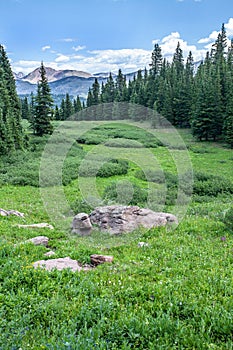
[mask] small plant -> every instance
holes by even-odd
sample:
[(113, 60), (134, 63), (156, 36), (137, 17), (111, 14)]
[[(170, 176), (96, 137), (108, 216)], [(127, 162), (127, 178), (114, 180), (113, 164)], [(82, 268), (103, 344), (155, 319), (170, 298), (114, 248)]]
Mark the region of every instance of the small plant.
[(139, 187), (139, 186), (135, 184), (131, 184), (131, 186), (129, 186), (129, 182), (127, 181), (123, 181), (119, 183), (115, 182), (114, 182), (110, 185), (106, 187), (104, 191), (103, 198), (104, 200), (113, 201), (119, 204), (130, 205), (136, 205), (143, 206), (147, 200), (147, 196), (148, 194), (146, 189), (143, 189)]
[(233, 231), (233, 206), (227, 210), (224, 214), (223, 221), (226, 226), (229, 230)]

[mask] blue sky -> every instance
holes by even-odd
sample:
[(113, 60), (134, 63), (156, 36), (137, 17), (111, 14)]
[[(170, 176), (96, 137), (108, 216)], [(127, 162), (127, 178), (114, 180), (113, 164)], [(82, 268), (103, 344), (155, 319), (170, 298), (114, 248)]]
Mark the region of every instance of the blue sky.
[(45, 65), (58, 69), (74, 69), (86, 71), (91, 73), (117, 71), (119, 67), (126, 73), (149, 65), (153, 43), (158, 42), (162, 49), (163, 54), (169, 57), (173, 54), (179, 40), (185, 57), (191, 49), (196, 61), (203, 58), (206, 51), (214, 41), (222, 23), (226, 24), (227, 33), (229, 37), (233, 37), (233, 0), (93, 0), (0, 0), (0, 42), (5, 45), (14, 71), (28, 73), (37, 67), (43, 59)]

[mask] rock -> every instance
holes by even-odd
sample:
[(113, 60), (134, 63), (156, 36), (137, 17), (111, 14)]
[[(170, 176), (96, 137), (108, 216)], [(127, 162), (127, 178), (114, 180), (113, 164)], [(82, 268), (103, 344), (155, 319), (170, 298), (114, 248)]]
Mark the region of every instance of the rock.
[(149, 244), (145, 242), (139, 242), (138, 245), (139, 248), (144, 247), (149, 247)]
[(39, 236), (32, 238), (26, 241), (25, 243), (32, 243), (37, 246), (39, 245), (43, 245), (47, 247), (48, 245), (49, 238), (45, 236)]
[(100, 264), (107, 263), (111, 263), (113, 260), (113, 256), (109, 256), (103, 255), (94, 254), (90, 256), (91, 262), (91, 264), (96, 266)]
[(20, 228), (47, 228), (53, 230), (54, 228), (53, 226), (47, 223), (38, 223), (36, 224), (32, 224), (26, 225), (18, 224), (17, 226)]
[(55, 255), (55, 252), (51, 251), (48, 251), (48, 252), (44, 254), (44, 256), (49, 257)]
[(33, 262), (33, 267), (36, 268), (43, 268), (49, 271), (53, 270), (51, 269), (56, 269), (60, 271), (64, 269), (70, 269), (74, 272), (83, 270), (83, 269), (76, 260), (72, 260), (70, 257), (67, 257), (63, 258), (53, 259), (45, 260), (41, 260), (34, 263)]
[(24, 213), (19, 212), (14, 210), (8, 210), (8, 211), (1, 208), (0, 209), (0, 216), (7, 216), (14, 215), (20, 217), (24, 217)]
[(92, 225), (90, 220), (88, 214), (84, 213), (78, 213), (74, 218), (72, 224), (72, 232), (73, 234), (77, 234), (82, 236), (86, 236), (91, 234), (92, 229)]
[(126, 232), (131, 232), (139, 227), (143, 227), (149, 229), (160, 226), (164, 226), (168, 224), (179, 224), (177, 219), (173, 214), (165, 213), (155, 212), (149, 209), (143, 208), (136, 206), (118, 206), (115, 205), (111, 206), (97, 207), (89, 216), (91, 224), (97, 225), (101, 231), (106, 231), (112, 234), (120, 234)]

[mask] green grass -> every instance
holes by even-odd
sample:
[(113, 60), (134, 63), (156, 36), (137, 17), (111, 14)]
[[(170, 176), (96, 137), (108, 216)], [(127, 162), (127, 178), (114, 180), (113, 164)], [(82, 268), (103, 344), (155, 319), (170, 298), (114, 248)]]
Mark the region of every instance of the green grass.
[[(89, 237), (71, 237), (69, 228), (71, 216), (62, 217), (58, 223), (55, 216), (49, 216), (44, 205), (38, 183), (31, 181), (26, 170), (31, 171), (37, 180), (40, 158), (47, 139), (40, 140), (33, 138), (30, 151), (20, 152), (9, 158), (2, 158), (0, 171), (1, 193), (0, 208), (14, 209), (25, 213), (25, 218), (11, 217), (0, 217), (0, 350), (39, 349), (139, 349), (143, 350), (166, 349), (233, 349), (233, 324), (232, 319), (233, 299), (232, 268), (233, 258), (232, 249), (233, 239), (231, 211), (233, 195), (231, 191), (233, 156), (233, 151), (214, 143), (196, 143), (187, 129), (180, 132), (185, 140), (194, 171), (194, 196), (180, 225), (173, 231), (163, 228), (146, 231), (141, 229), (129, 234), (114, 236), (95, 232)], [(148, 125), (143, 125), (147, 132), (142, 132), (142, 124), (136, 124), (140, 131), (125, 123), (97, 126), (94, 135), (101, 133), (105, 143), (110, 134), (122, 134), (129, 140), (137, 138), (141, 144), (148, 138), (147, 131), (156, 135), (156, 147), (148, 148), (148, 144), (136, 149), (126, 148), (92, 144), (74, 145), (69, 151), (63, 170), (64, 193), (71, 208), (91, 210), (82, 200), (81, 180), (87, 185), (87, 191), (91, 192), (90, 178), (77, 178), (78, 169), (84, 158), (88, 163), (95, 162), (106, 176), (94, 179), (98, 196), (102, 198), (119, 181), (130, 181), (134, 187), (142, 191), (149, 191), (145, 173), (151, 179), (150, 188), (160, 189), (165, 179), (170, 191), (176, 196), (177, 174), (185, 176), (189, 163), (183, 157), (185, 150), (176, 134), (162, 130), (148, 130)], [(44, 254), (48, 249), (20, 243), (37, 235), (47, 235), (50, 239), (48, 247), (56, 252), (55, 257), (70, 257), (84, 264), (89, 263), (91, 253), (114, 255), (113, 264), (106, 264), (86, 272), (74, 273), (68, 270), (47, 272), (39, 269), (34, 270), (31, 263), (45, 258)], [(51, 144), (55, 149), (50, 161), (58, 162), (60, 158), (59, 144), (67, 140), (71, 134), (74, 140), (86, 132), (88, 124), (81, 121), (78, 136), (72, 122), (66, 122)], [(50, 222), (56, 229), (35, 230), (18, 228), (17, 223), (29, 224), (38, 222)], [(50, 204), (56, 206), (59, 187), (47, 188)], [(115, 169), (117, 163), (124, 167), (124, 175), (112, 174), (111, 166), (112, 158)], [(150, 160), (150, 153), (157, 158), (156, 168)], [(170, 201), (164, 208), (171, 211), (174, 205)], [(19, 173), (25, 183), (15, 183)], [(148, 247), (137, 247), (140, 241), (148, 243)], [(166, 140), (166, 147), (160, 145), (159, 140)], [(163, 171), (164, 179), (160, 178), (158, 170)], [(123, 153), (128, 163), (122, 163)]]

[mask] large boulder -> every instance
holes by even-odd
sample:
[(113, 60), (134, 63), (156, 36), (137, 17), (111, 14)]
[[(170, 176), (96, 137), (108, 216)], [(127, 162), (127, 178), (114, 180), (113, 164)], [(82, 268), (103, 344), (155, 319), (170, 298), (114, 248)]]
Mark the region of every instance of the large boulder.
[(79, 213), (74, 217), (71, 228), (73, 234), (77, 234), (82, 236), (86, 236), (91, 234), (92, 229), (92, 225), (89, 217), (88, 214), (84, 213)]
[(78, 271), (78, 272), (82, 270), (83, 269), (79, 263), (77, 262), (79, 261), (74, 260), (69, 257), (65, 257), (65, 258), (52, 259), (48, 260), (41, 260), (34, 263), (33, 264), (34, 268), (43, 268), (49, 271), (56, 269), (60, 271), (64, 269), (71, 269), (73, 272)]
[(89, 217), (91, 224), (98, 226), (101, 231), (105, 231), (111, 234), (120, 234), (126, 232), (131, 232), (139, 227), (143, 227), (147, 229), (150, 229), (155, 227), (164, 226), (168, 224), (178, 224), (178, 220), (174, 215), (167, 213), (155, 212), (149, 209), (143, 208), (136, 206), (120, 206), (115, 205), (111, 206), (98, 207), (91, 213)]

